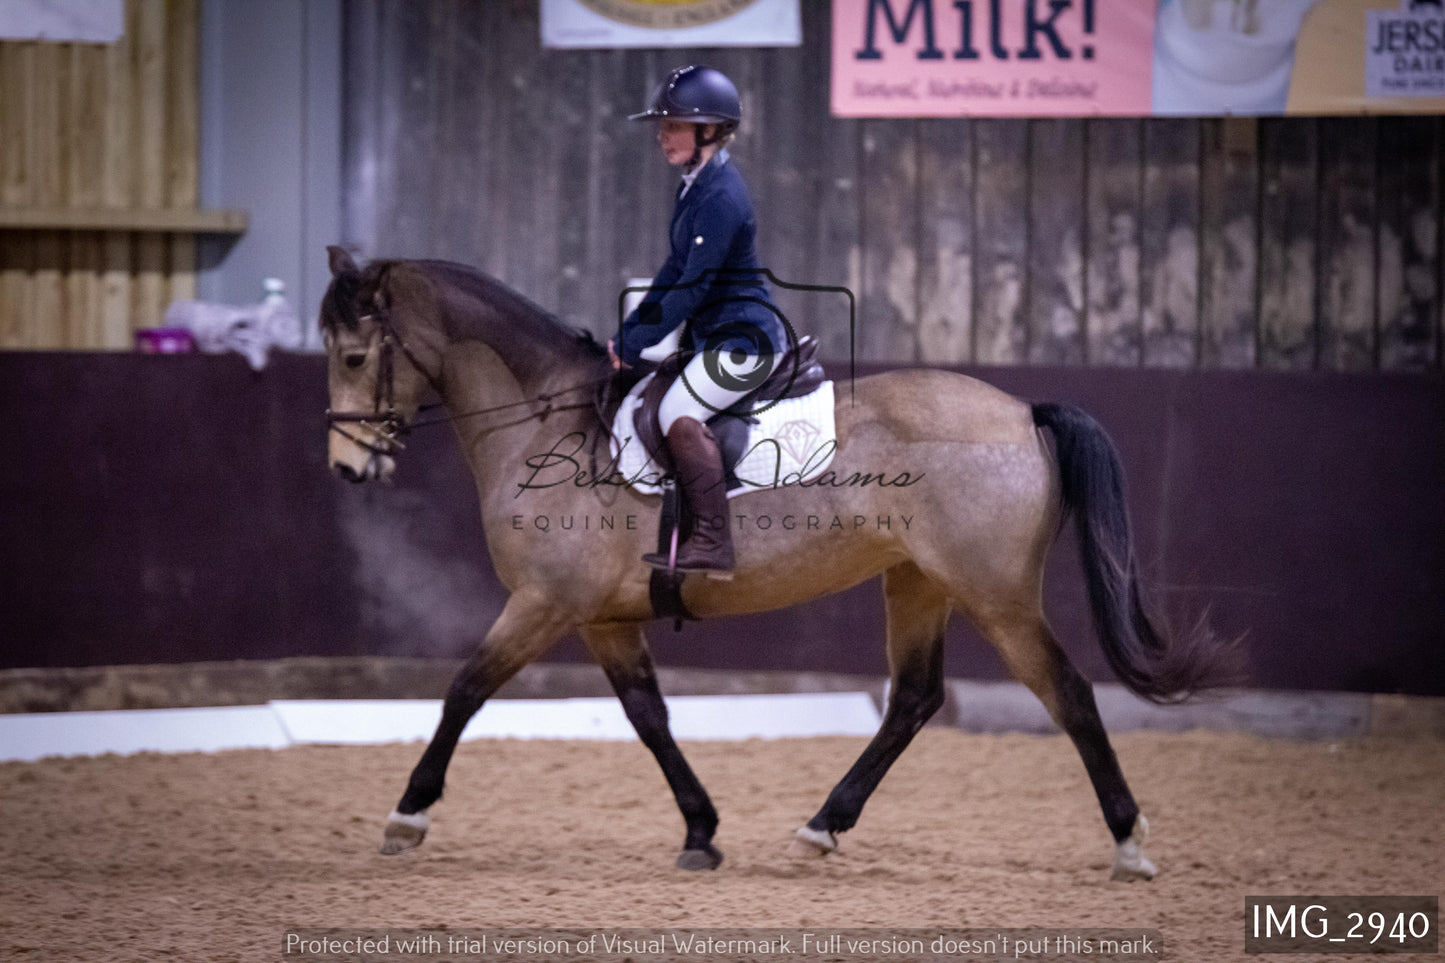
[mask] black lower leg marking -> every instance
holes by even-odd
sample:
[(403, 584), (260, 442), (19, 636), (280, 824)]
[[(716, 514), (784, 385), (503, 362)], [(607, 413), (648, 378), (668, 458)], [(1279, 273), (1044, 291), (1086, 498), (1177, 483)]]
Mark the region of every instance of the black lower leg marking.
[(469, 721), (502, 683), (486, 671), (484, 663), (474, 657), (455, 677), (444, 700), (442, 718), (437, 730), (410, 776), (407, 787), (396, 811), (409, 816), (427, 809), (442, 796), (446, 772), (459, 740)]
[(653, 753), (673, 793), (686, 825), (685, 850), (709, 850), (718, 824), (718, 815), (707, 793), (691, 769), (670, 731), (666, 706), (649, 660), (645, 659), (636, 668), (608, 667), (605, 671), (628, 717), (643, 744)]
[(1073, 666), (1066, 663), (1059, 667), (1055, 682), (1058, 701), (1059, 723), (1078, 750), (1094, 788), (1108, 826), (1116, 842), (1123, 841), (1133, 832), (1139, 809), (1127, 785), (1099, 714), (1091, 685)]
[(850, 770), (831, 792), (823, 807), (806, 825), (811, 829), (822, 832), (842, 833), (855, 825), (865, 804), (892, 765), (918, 732), (943, 704), (945, 697), (943, 679), (943, 642), (941, 634), (928, 646), (915, 651), (909, 661), (896, 668), (888, 706), (880, 729)]

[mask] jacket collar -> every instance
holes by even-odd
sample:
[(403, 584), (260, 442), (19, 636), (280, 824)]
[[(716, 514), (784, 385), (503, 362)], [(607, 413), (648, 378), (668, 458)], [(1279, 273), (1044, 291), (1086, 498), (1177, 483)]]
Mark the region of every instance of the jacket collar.
[(682, 175), (682, 184), (679, 189), (679, 200), (687, 195), (699, 180), (706, 182), (731, 159), (727, 150), (725, 146), (718, 150), (706, 163), (689, 174)]

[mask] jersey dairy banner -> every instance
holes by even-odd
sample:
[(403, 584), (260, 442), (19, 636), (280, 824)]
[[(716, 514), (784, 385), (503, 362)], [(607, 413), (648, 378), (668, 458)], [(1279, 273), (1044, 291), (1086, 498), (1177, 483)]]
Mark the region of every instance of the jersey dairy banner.
[(832, 0), (832, 111), (837, 116), (1085, 116), (1445, 113), (1445, 0)]
[(799, 0), (541, 0), (542, 46), (595, 48), (620, 47), (727, 46), (794, 46), (801, 43)]

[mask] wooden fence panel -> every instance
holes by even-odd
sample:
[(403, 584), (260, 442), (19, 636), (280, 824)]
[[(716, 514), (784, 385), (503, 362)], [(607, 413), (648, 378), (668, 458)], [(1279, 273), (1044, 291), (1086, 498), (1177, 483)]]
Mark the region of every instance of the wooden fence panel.
[[(36, 44), (33, 53), (30, 98), (29, 164), (30, 202), (38, 206), (53, 207), (65, 204), (68, 179), (64, 173), (65, 158), (62, 152), (61, 126), (68, 117), (62, 115), (63, 103), (68, 114), (68, 101), (60, 93), (68, 87), (69, 65), (64, 49), (56, 44)], [(33, 290), (27, 340), (34, 346), (44, 346), (46, 339), (45, 320), (64, 318), (65, 235), (55, 229), (35, 232), (35, 270), (31, 280)]]
[(1015, 364), (1025, 361), (1027, 348), (1027, 326), (1024, 310), (1028, 257), (1028, 135), (1025, 123), (997, 120), (975, 121), (976, 160), (975, 277), (976, 300), (974, 361), (989, 364)]
[(1144, 121), (1143, 142), (1141, 261), (1141, 362), (1149, 367), (1187, 367), (1199, 364), (1202, 320), (1202, 194), (1204, 190), (1201, 167), (1202, 121), (1187, 119), (1162, 119)]
[(1029, 158), (1032, 175), (1029, 188), (1027, 319), (1028, 329), (1028, 360), (1036, 364), (1082, 364), (1085, 357), (1084, 318), (1086, 195), (1084, 120), (1072, 119), (1044, 119), (1029, 122)]
[(1201, 169), (1200, 363), (1209, 367), (1252, 368), (1257, 356), (1259, 289), (1258, 245), (1260, 221), (1257, 119), (1253, 118), (1229, 118), (1205, 123), (1200, 163)]
[(615, 142), (619, 166), (611, 202), (611, 222), (619, 236), (619, 281), (653, 276), (666, 258), (668, 226), (678, 183), (675, 175), (660, 159), (652, 131), (639, 122), (626, 122), (626, 116), (643, 110), (657, 85), (661, 82), (677, 57), (676, 52), (648, 50), (625, 58), (623, 74), (624, 84), (620, 90), (605, 92), (620, 106), (614, 122), (618, 132)]
[(1442, 166), (1441, 119), (1433, 117), (1408, 117), (1380, 126), (1380, 157), (1378, 310), (1381, 366), (1388, 369), (1416, 369), (1440, 365), (1440, 210)]
[(784, 282), (846, 285), (857, 297), (860, 341), (849, 345), (844, 304), (778, 289), (778, 303), (798, 332), (819, 335), (827, 357), (896, 361), (1300, 368), (1440, 367), (1441, 361), (1441, 119), (1162, 118), (1106, 120), (839, 119), (829, 113), (830, 14), (825, 4), (803, 4), (803, 46), (762, 49), (543, 50), (539, 47), (536, 3), (471, 0), (422, 8), (392, 0), (351, 0), (346, 9), (346, 238), (368, 256), (431, 254), (476, 264), (566, 318), (605, 336), (616, 327), (616, 297), (628, 277), (651, 276), (663, 259), (677, 173), (660, 162), (649, 130), (625, 122), (673, 65), (710, 62), (736, 79), (746, 115), (733, 152), (754, 196), (760, 256)]
[(590, 55), (586, 112), (588, 128), (585, 154), (590, 165), (584, 176), (586, 196), (584, 249), (578, 264), (580, 301), (571, 307), (568, 316), (586, 325), (600, 337), (612, 337), (620, 325), (620, 297), (629, 280), (618, 264), (618, 245), (621, 226), (615, 216), (614, 201), (624, 172), (618, 161), (624, 139), (635, 139), (637, 134), (626, 121), (627, 105), (614, 102), (612, 92), (622, 88), (626, 60), (622, 51), (599, 51)]
[(1318, 172), (1317, 165), (1316, 121), (1311, 118), (1282, 118), (1261, 128), (1261, 179), (1259, 275), (1260, 305), (1258, 325), (1259, 365), (1275, 369), (1310, 369), (1316, 366), (1316, 281)]
[(464, 17), (475, 10), (471, 5), (451, 3), (415, 5), (407, 11), (406, 56), (401, 61), (411, 66), (404, 76), (410, 92), (428, 116), (428, 141), (416, 161), (425, 164), (426, 178), (410, 201), (417, 214), (433, 226), (428, 257), (445, 256), (468, 208), (458, 202), (470, 184), (448, 168), (454, 159), (466, 157), (462, 142), (463, 132), (474, 126), (481, 100), (458, 83), (459, 75), (475, 72), (479, 66), (467, 54), (460, 28)]
[[(167, 52), (165, 84), (165, 143), (166, 177), (164, 203), (169, 208), (195, 209), (199, 201), (199, 5), (195, 0), (165, 3), (165, 48)], [(174, 234), (167, 238), (169, 291), (165, 300), (194, 299), (196, 287), (196, 236), (189, 234)]]
[[(738, 140), (730, 151), (737, 157), (752, 197), (757, 220), (756, 244), (760, 262), (780, 279), (792, 283), (806, 283), (808, 249), (816, 242), (809, 236), (817, 146), (810, 138), (818, 128), (799, 125), (794, 101), (807, 80), (804, 58), (761, 58), (759, 86), (749, 92), (743, 107), (744, 123)], [(795, 296), (781, 288), (775, 299), (782, 314), (797, 336), (812, 334), (824, 321), (812, 298)], [(765, 145), (764, 157), (751, 148), (759, 144)]]
[(916, 121), (872, 120), (863, 122), (859, 177), (862, 209), (861, 266), (857, 355), (860, 360), (917, 360), (917, 236), (916, 203), (918, 179)]
[[(795, 220), (797, 251), (785, 279), (792, 283), (849, 288), (856, 296), (861, 288), (860, 234), (862, 230), (863, 189), (859, 175), (861, 147), (858, 122), (832, 117), (825, 101), (812, 92), (827, 90), (830, 72), (830, 22), (827, 4), (803, 4), (803, 46), (793, 55), (770, 59), (801, 61), (801, 85), (779, 92), (768, 131), (790, 126), (799, 133), (796, 195), (790, 202), (772, 203), (758, 212), (766, 231), (779, 231), (779, 221)], [(790, 317), (799, 316), (794, 326), (817, 337), (824, 356), (847, 359), (852, 351), (848, 300), (838, 293), (780, 293), (780, 304)], [(767, 170), (771, 154), (771, 141), (759, 141), (754, 169)], [(771, 260), (773, 253), (765, 248), (762, 256)]]
[(1319, 131), (1320, 183), (1318, 242), (1319, 260), (1319, 366), (1339, 370), (1363, 370), (1375, 367), (1377, 352), (1375, 323), (1376, 273), (1376, 170), (1377, 118), (1321, 118)]
[(160, 324), (166, 306), (175, 298), (194, 296), (196, 263), (194, 234), (149, 230), (74, 228), (66, 213), (116, 210), (118, 223), (134, 222), (129, 212), (195, 210), (198, 198), (198, 80), (199, 0), (127, 0), (124, 35), (114, 44), (0, 41), (0, 206), (10, 228), (0, 228), (0, 348), (129, 348), (134, 327)]
[(919, 194), (918, 276), (919, 360), (936, 364), (972, 361), (974, 314), (974, 131), (973, 122), (929, 119), (918, 122)]
[[(105, 167), (104, 139), (95, 133), (104, 130), (108, 94), (106, 66), (103, 54), (94, 48), (81, 45), (70, 45), (68, 51), (70, 66), (70, 88), (64, 93), (70, 110), (62, 128), (68, 140), (68, 199), (73, 206), (96, 208), (104, 205)], [(102, 313), (102, 294), (103, 236), (93, 232), (72, 232), (69, 236), (69, 262), (67, 298), (62, 343), (69, 345), (99, 345), (104, 343), (103, 331), (99, 323)]]
[[(127, 28), (133, 38), (132, 67), (136, 97), (143, 106), (133, 112), (131, 204), (151, 210), (164, 206), (166, 191), (166, 57), (164, 0), (131, 0)], [(134, 280), (132, 290), (131, 323), (137, 326), (160, 326), (168, 298), (166, 237), (151, 232), (135, 235), (134, 243)]]
[[(344, 7), (345, 238), (368, 255), (433, 255), (475, 263), (576, 324), (605, 336), (615, 327), (615, 298), (628, 277), (651, 275), (663, 259), (676, 173), (660, 162), (648, 129), (624, 121), (675, 64), (710, 61), (738, 80), (747, 113), (734, 153), (755, 195), (761, 256), (783, 281), (846, 285), (858, 296), (859, 356), (875, 360), (1358, 369), (1439, 369), (1442, 363), (1442, 173), (1445, 120), (1438, 117), (1088, 120), (838, 120), (828, 112), (830, 15), (826, 5), (804, 4), (804, 44), (797, 49), (540, 50), (535, 2), (471, 0), (425, 5), (383, 0), (350, 0)], [(125, 36), (115, 45), (0, 43), (0, 206), (8, 210), (194, 208), (198, 197), (198, 0), (127, 0)], [(194, 293), (195, 235), (184, 232), (0, 228), (0, 348), (129, 347), (133, 326), (158, 323), (168, 301)], [(830, 358), (849, 354), (844, 302), (779, 290), (779, 302), (798, 331), (819, 335)]]
[(585, 280), (588, 267), (588, 220), (592, 207), (588, 193), (587, 172), (570, 159), (585, 154), (594, 125), (590, 112), (591, 63), (602, 54), (589, 52), (571, 54), (561, 65), (554, 105), (552, 131), (556, 148), (553, 175), (557, 184), (555, 220), (555, 259), (550, 266), (554, 273), (552, 301), (542, 301), (571, 323), (599, 332), (603, 329), (604, 299), (588, 297), (588, 286)]
[(1086, 353), (1089, 364), (1131, 366), (1140, 364), (1142, 336), (1141, 289), (1143, 201), (1142, 180), (1143, 122), (1133, 119), (1089, 120), (1086, 152), (1087, 254)]
[[(127, 30), (119, 41), (103, 48), (107, 83), (106, 127), (104, 146), (106, 175), (103, 190), (103, 206), (123, 209), (131, 206), (133, 113), (139, 110), (132, 82), (133, 6), (127, 10)], [(132, 239), (127, 233), (111, 232), (103, 236), (101, 312), (99, 323), (99, 347), (122, 348), (128, 344), (131, 329)]]
[[(31, 118), (32, 104), (28, 94), (32, 87), (36, 52), (34, 44), (0, 43), (0, 204), (22, 206), (34, 204), (30, 174), (31, 152), (30, 144), (34, 130)], [(34, 315), (36, 240), (33, 233), (0, 231), (0, 348), (32, 347), (31, 325)]]

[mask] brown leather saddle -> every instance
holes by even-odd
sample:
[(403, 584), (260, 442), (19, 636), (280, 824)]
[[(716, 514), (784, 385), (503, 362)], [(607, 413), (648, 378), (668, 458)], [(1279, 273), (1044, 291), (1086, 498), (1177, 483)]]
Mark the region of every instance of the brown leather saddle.
[[(729, 492), (742, 484), (733, 472), (747, 450), (750, 428), (757, 420), (751, 413), (768, 402), (805, 396), (820, 387), (827, 377), (817, 357), (818, 343), (814, 337), (802, 337), (795, 346), (783, 354), (766, 381), (728, 409), (712, 416), (706, 423), (716, 438), (722, 454)], [(659, 425), (658, 412), (663, 397), (681, 374), (686, 360), (674, 354), (660, 365), (644, 391), (634, 412), (634, 427), (637, 439), (654, 463), (666, 474), (674, 473), (674, 466)]]

